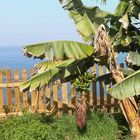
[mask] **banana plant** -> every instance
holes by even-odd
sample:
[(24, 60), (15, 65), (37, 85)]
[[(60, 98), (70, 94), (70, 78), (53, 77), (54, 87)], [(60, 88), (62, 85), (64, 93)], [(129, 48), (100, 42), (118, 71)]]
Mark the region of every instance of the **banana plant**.
[[(81, 0), (59, 0), (63, 8), (68, 11), (69, 15), (73, 20), (75, 24), (77, 30), (82, 37), (85, 42), (89, 42), (91, 45), (68, 41), (49, 42), (35, 45), (31, 45), (27, 46), (23, 49), (26, 56), (30, 57), (32, 56), (35, 58), (46, 59), (46, 62), (41, 63), (35, 66), (37, 67), (39, 73), (25, 83), (21, 84), (21, 90), (29, 89), (32, 90), (37, 89), (57, 79), (68, 81), (72, 79), (75, 79), (85, 72), (86, 70), (96, 62), (100, 65), (105, 65), (110, 71), (112, 78), (115, 80), (116, 84), (109, 92), (114, 96), (120, 99), (120, 106), (129, 125), (132, 133), (133, 138), (140, 138), (140, 118), (137, 110), (138, 110), (137, 104), (132, 96), (139, 94), (139, 79), (134, 77), (139, 76), (139, 71), (137, 71), (139, 68), (136, 63), (139, 63), (138, 57), (129, 57), (135, 55), (139, 56), (140, 50), (140, 32), (138, 26), (138, 22), (134, 22), (135, 19), (139, 20), (140, 16), (140, 4), (139, 0), (121, 0), (118, 6), (113, 14), (102, 10), (98, 6), (92, 7), (88, 7), (84, 6)], [(128, 53), (127, 60), (127, 67), (133, 69), (134, 67), (136, 72), (125, 79), (123, 74), (118, 68), (116, 57), (116, 53), (120, 52), (124, 52)], [(133, 79), (133, 88), (127, 93), (127, 89), (132, 79)], [(84, 98), (81, 106), (85, 106), (86, 101)], [(133, 60), (135, 60), (135, 64)], [(122, 81), (122, 83), (118, 82)], [(120, 88), (123, 87), (123, 89)]]
[[(44, 86), (49, 84), (55, 81), (55, 80), (59, 80), (62, 82), (64, 82), (76, 79), (74, 83), (75, 87), (80, 91), (80, 93), (89, 91), (91, 83), (92, 79), (91, 81), (92, 76), (86, 75), (85, 75), (81, 77), (84, 73), (86, 71), (92, 66), (93, 66), (96, 60), (94, 54), (95, 52), (93, 46), (77, 42), (69, 41), (52, 41), (54, 42), (50, 42), (32, 45), (25, 46), (23, 49), (24, 53), (25, 56), (30, 57), (46, 60), (35, 65), (36, 71), (37, 69), (37, 74), (35, 75), (30, 79), (26, 82), (21, 84), (20, 87), (21, 91), (28, 90), (32, 91), (34, 90), (38, 90)], [(78, 125), (80, 129), (84, 128), (86, 124), (86, 112), (87, 108), (86, 103), (86, 98), (84, 94), (81, 99), (83, 100), (78, 100), (77, 109), (76, 109), (79, 115), (77, 116), (77, 120), (80, 120), (78, 116), (82, 116), (84, 121), (79, 121)], [(83, 84), (83, 86), (79, 85), (79, 80), (78, 83), (76, 78), (81, 79)], [(80, 104), (82, 101), (82, 105)], [(86, 106), (81, 106), (84, 105)]]
[[(140, 94), (140, 90), (139, 88), (140, 82), (139, 77), (139, 71), (140, 41), (140, 7), (140, 0), (120, 0), (120, 1), (114, 13), (114, 14), (109, 13), (105, 11), (103, 11), (98, 7), (93, 7), (87, 8), (89, 7), (84, 6), (81, 0), (61, 0), (62, 7), (67, 10), (69, 14), (73, 20), (78, 31), (84, 40), (84, 41), (88, 41), (94, 46), (95, 50), (96, 58), (100, 59), (99, 64), (104, 65), (109, 69), (112, 74), (110, 74), (112, 78), (117, 84), (111, 89), (110, 88), (110, 93), (116, 98), (120, 99), (120, 106), (129, 125), (132, 135), (134, 139), (140, 139), (140, 118), (138, 112), (138, 107), (133, 96)], [(131, 70), (131, 76), (124, 78), (123, 72), (119, 70), (118, 67), (115, 55), (120, 52), (124, 52), (128, 53), (126, 60), (126, 64), (129, 70), (129, 75)], [(105, 25), (99, 25), (103, 23)]]

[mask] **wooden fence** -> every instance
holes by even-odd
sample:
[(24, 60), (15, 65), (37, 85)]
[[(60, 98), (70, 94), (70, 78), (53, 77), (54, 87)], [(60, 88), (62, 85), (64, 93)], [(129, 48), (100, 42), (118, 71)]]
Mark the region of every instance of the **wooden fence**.
[[(76, 92), (72, 83), (64, 83), (60, 85), (56, 82), (51, 85), (44, 87), (38, 92), (39, 91), (27, 92), (20, 92), (19, 87), (20, 83), (25, 81), (35, 73), (35, 69), (31, 69), (30, 73), (29, 75), (24, 68), (20, 73), (16, 68), (13, 73), (8, 69), (4, 75), (1, 69), (0, 72), (0, 116), (3, 117), (7, 115), (15, 114), (19, 114), (23, 112), (23, 110), (28, 110), (31, 112), (35, 112), (36, 110), (41, 113), (44, 112), (48, 113), (53, 111), (59, 115), (63, 112), (71, 114), (73, 113), (75, 108), (76, 102), (76, 100), (78, 96)], [(105, 85), (103, 81), (98, 82), (100, 83), (93, 82), (91, 86), (91, 93), (88, 99), (91, 109), (93, 108), (97, 108), (106, 110), (107, 112), (114, 111), (118, 105), (118, 101), (112, 97), (108, 94), (107, 94), (106, 90), (112, 86), (110, 85)], [(92, 73), (96, 72), (98, 76), (106, 73), (108, 72), (102, 67), (99, 67), (95, 66), (93, 67), (92, 68)], [(122, 69), (124, 66), (122, 63), (121, 65)], [(37, 101), (37, 97), (38, 95), (38, 99)]]

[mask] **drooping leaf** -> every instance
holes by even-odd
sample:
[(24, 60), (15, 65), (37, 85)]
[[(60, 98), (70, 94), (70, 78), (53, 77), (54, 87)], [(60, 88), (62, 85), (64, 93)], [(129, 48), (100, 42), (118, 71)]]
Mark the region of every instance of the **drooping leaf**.
[(87, 14), (82, 15), (77, 12), (73, 11), (71, 11), (69, 15), (70, 15), (70, 16), (74, 21), (78, 32), (82, 37), (84, 40), (85, 41), (89, 41), (92, 37), (96, 30), (95, 29), (92, 23), (89, 19), (87, 15)]
[(82, 58), (84, 59), (73, 60), (75, 59), (63, 61), (61, 63), (49, 62), (44, 62), (37, 65), (37, 67), (39, 70), (40, 71), (41, 69), (41, 73), (39, 73), (34, 76), (26, 82), (21, 84), (20, 88), (22, 91), (25, 90), (30, 89), (30, 91), (32, 91), (50, 83), (50, 82), (54, 82), (55, 80), (60, 79), (62, 82), (63, 80), (68, 81), (73, 80), (75, 78), (84, 71), (85, 71), (91, 67), (94, 63), (94, 59), (92, 58)]
[(46, 71), (40, 74), (37, 74), (30, 79), (26, 82), (21, 84), (20, 87), (20, 89), (21, 91), (29, 89), (31, 91), (36, 90), (34, 89), (38, 89), (44, 85), (46, 85), (55, 80), (59, 77), (59, 71), (60, 71), (59, 69), (54, 67), (55, 68), (49, 69)]
[(41, 44), (29, 45), (25, 47), (24, 48), (23, 50), (26, 56), (30, 57), (34, 56), (33, 57), (42, 59), (45, 58), (48, 60), (55, 61), (57, 61), (69, 59), (78, 59), (85, 58), (93, 54), (94, 53), (94, 49), (93, 46), (87, 45), (82, 43), (70, 41), (55, 41), (51, 42), (43, 43)]
[(131, 75), (127, 77), (122, 81), (114, 86), (109, 90), (109, 93), (114, 97), (118, 99), (125, 99), (125, 98), (137, 95), (140, 95), (140, 70), (137, 71)]
[(77, 30), (83, 38), (85, 42), (86, 41), (91, 41), (93, 37), (96, 32), (97, 29), (101, 23), (103, 23), (105, 24), (107, 20), (108, 19), (112, 16), (111, 14), (102, 10), (98, 7), (90, 7), (92, 8), (85, 7), (81, 1), (82, 0), (63, 0), (61, 1), (62, 7), (66, 10), (68, 10), (70, 15), (74, 21), (76, 26)]

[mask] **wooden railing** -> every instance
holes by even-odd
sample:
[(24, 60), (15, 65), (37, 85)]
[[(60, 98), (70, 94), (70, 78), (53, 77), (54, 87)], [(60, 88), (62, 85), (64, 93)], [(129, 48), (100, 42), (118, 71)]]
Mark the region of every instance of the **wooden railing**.
[[(31, 112), (35, 112), (36, 110), (41, 113), (43, 112), (46, 113), (54, 112), (60, 116), (63, 112), (71, 114), (73, 113), (75, 108), (76, 102), (76, 100), (78, 96), (76, 92), (72, 83), (64, 83), (60, 85), (56, 82), (51, 85), (44, 87), (39, 91), (27, 92), (20, 92), (19, 87), (21, 82), (24, 82), (33, 75), (34, 75), (35, 71), (34, 69), (31, 69), (30, 74), (30, 76), (27, 76), (27, 72), (24, 68), (20, 73), (20, 75), (18, 70), (16, 70), (12, 73), (9, 69), (6, 71), (6, 75), (3, 74), (2, 70), (0, 70), (0, 115), (1, 117), (12, 114), (19, 114), (26, 110)], [(108, 94), (107, 94), (106, 90), (112, 86), (110, 85), (105, 85), (103, 81), (101, 81), (97, 83), (93, 81), (92, 85), (91, 86), (91, 93), (89, 96), (88, 101), (92, 110), (92, 108), (102, 109), (108, 112), (116, 110), (118, 105), (118, 101), (112, 97)], [(93, 73), (96, 72), (98, 76), (99, 75), (105, 74), (107, 72), (103, 67), (99, 67), (95, 66), (91, 68)], [(123, 64), (121, 64), (122, 69), (123, 68)]]

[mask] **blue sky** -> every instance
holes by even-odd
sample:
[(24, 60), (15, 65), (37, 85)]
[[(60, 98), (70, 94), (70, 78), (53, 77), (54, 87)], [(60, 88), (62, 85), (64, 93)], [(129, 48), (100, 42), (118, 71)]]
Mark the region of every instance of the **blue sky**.
[[(47, 41), (52, 40), (70, 40), (81, 41), (81, 39), (77, 32), (75, 31), (75, 27), (71, 19), (68, 17), (67, 12), (62, 9), (60, 4), (58, 0), (0, 0), (0, 46), (24, 46), (24, 45)], [(83, 0), (84, 4), (88, 6), (100, 5), (101, 7), (103, 9), (108, 11), (113, 12), (118, 2), (118, 0), (112, 0), (111, 2), (108, 0), (107, 5), (105, 6), (100, 4), (100, 2), (96, 3), (96, 0)]]

